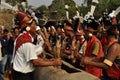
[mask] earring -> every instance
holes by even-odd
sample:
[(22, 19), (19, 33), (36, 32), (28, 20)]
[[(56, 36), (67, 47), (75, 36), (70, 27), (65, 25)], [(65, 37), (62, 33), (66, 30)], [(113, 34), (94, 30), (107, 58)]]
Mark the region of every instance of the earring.
[(94, 35), (91, 33), (89, 33), (89, 37), (92, 37)]
[(84, 39), (84, 36), (82, 34), (81, 39)]
[(50, 27), (48, 27), (48, 31), (50, 32)]
[(26, 29), (26, 31), (30, 31), (30, 27), (27, 26)]

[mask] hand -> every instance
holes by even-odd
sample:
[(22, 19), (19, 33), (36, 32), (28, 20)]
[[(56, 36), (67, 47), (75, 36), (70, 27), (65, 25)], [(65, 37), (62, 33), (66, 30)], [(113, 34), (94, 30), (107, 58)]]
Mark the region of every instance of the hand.
[(56, 58), (52, 58), (48, 60), (53, 61), (56, 60), (54, 59)]
[(79, 59), (80, 61), (81, 59), (83, 56), (76, 51), (74, 53), (75, 58)]
[(62, 62), (60, 58), (56, 59), (54, 59), (53, 64), (53, 66), (61, 66)]
[(71, 55), (71, 50), (64, 50), (64, 54), (69, 55)]
[(78, 53), (76, 50), (74, 53), (75, 58), (76, 57), (77, 58), (79, 54)]
[(44, 46), (47, 47), (49, 46), (49, 44), (48, 40), (45, 40)]

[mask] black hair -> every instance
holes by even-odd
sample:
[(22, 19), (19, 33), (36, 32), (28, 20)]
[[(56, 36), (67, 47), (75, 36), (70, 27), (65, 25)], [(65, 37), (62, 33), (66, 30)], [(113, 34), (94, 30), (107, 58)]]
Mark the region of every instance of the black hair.
[(64, 28), (64, 25), (60, 22), (59, 21), (57, 28)]
[(8, 33), (9, 32), (8, 29), (4, 29), (3, 31), (4, 33)]
[(89, 18), (88, 19), (86, 22), (86, 26), (89, 27), (90, 27), (95, 30), (98, 30), (99, 25), (97, 21), (93, 19)]
[(69, 20), (64, 20), (64, 24), (65, 23), (72, 28), (73, 28), (73, 24), (68, 21)]
[(117, 25), (113, 25), (106, 31), (108, 36), (112, 35), (116, 36), (116, 32), (115, 34), (114, 30), (119, 28), (117, 28)]
[(78, 27), (80, 21), (79, 18), (75, 18), (77, 19), (73, 20), (73, 27), (75, 33), (77, 31), (77, 27)]

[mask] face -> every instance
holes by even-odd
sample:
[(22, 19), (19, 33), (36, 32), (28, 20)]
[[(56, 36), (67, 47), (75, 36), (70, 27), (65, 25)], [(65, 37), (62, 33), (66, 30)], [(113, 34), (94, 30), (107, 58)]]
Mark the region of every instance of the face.
[(62, 29), (61, 28), (57, 28), (57, 31), (60, 36), (62, 33)]
[(19, 29), (16, 28), (14, 31), (14, 32), (17, 36), (19, 33)]
[(34, 20), (30, 25), (30, 31), (29, 32), (34, 35), (36, 35), (36, 24)]
[(106, 31), (112, 26), (106, 25), (104, 25), (105, 32)]
[(76, 39), (79, 40), (81, 39), (81, 35), (76, 35)]
[(84, 36), (87, 41), (89, 38), (91, 38), (91, 35), (89, 34), (93, 34), (88, 30), (90, 29), (86, 29), (84, 30), (85, 34)]
[(66, 37), (67, 36), (71, 36), (72, 37), (74, 35), (73, 30), (64, 29)]
[(4, 38), (7, 39), (9, 39), (10, 35), (9, 32), (5, 32), (4, 34)]
[(51, 26), (50, 28), (50, 35), (53, 36), (55, 35), (55, 31)]

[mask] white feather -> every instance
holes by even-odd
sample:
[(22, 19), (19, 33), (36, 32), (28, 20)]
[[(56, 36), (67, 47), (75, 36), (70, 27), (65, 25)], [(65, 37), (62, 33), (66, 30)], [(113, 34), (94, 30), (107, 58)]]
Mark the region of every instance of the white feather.
[(112, 13), (109, 14), (109, 15), (111, 18), (116, 16), (115, 13), (114, 9), (112, 12)]
[(120, 11), (120, 6), (116, 9), (114, 14), (117, 16)]

